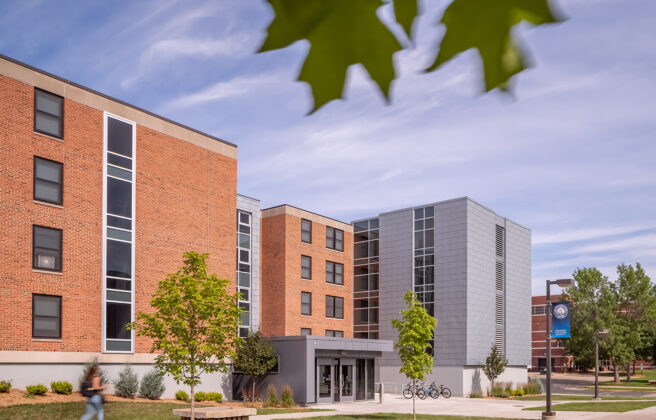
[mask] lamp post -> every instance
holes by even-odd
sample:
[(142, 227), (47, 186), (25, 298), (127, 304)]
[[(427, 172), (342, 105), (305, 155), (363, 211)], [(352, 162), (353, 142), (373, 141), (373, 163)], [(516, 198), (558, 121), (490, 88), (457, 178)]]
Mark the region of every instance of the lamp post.
[(547, 360), (546, 393), (546, 411), (541, 414), (543, 419), (555, 417), (555, 414), (551, 410), (551, 347), (552, 329), (551, 325), (552, 307), (550, 293), (550, 285), (556, 285), (562, 288), (568, 288), (574, 285), (574, 279), (559, 279), (557, 280), (546, 280), (546, 313), (547, 317), (546, 330), (546, 356)]
[(609, 334), (607, 329), (602, 329), (600, 330), (596, 330), (594, 334), (595, 334), (595, 385), (594, 400), (600, 400), (598, 389), (599, 363), (598, 347), (599, 335), (605, 335)]

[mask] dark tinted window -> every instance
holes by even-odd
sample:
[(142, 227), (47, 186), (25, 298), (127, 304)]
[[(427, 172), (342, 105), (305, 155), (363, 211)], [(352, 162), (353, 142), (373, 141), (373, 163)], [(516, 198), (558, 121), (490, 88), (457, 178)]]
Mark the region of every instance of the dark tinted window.
[(330, 249), (338, 250), (339, 251), (343, 251), (344, 243), (344, 234), (343, 230), (341, 230), (331, 227), (326, 227), (326, 247)]
[(311, 220), (301, 219), (301, 239), (303, 242), (310, 243), (312, 242), (312, 224)]
[(312, 334), (311, 331), (313, 331), (309, 328), (301, 328), (301, 335), (304, 336), (308, 336)]
[(34, 157), (34, 199), (57, 204), (62, 204), (62, 164), (57, 162), (37, 157)]
[(306, 279), (311, 279), (312, 265), (312, 261), (311, 257), (307, 256), (301, 256), (301, 278)]
[(106, 332), (106, 338), (123, 339), (130, 339), (130, 333), (126, 327), (127, 323), (131, 322), (131, 305), (127, 304), (124, 304), (108, 302), (107, 304), (106, 323), (107, 327)]
[(61, 296), (56, 296), (40, 295), (34, 294), (32, 304), (32, 336), (35, 338), (61, 338)]
[(343, 319), (343, 298), (339, 297), (331, 296), (326, 296), (326, 317), (333, 318)]
[(131, 244), (129, 243), (111, 240), (107, 240), (107, 249), (106, 272), (107, 276), (131, 278)]
[(55, 271), (61, 271), (62, 247), (62, 230), (38, 226), (33, 226), (33, 268)]
[(113, 214), (126, 217), (131, 217), (132, 205), (132, 184), (128, 182), (123, 181), (113, 178), (107, 177), (107, 212)]
[(131, 220), (108, 215), (107, 218), (107, 222), (108, 226), (116, 227), (124, 229), (131, 230)]
[(111, 152), (117, 153), (125, 156), (132, 157), (132, 125), (110, 117), (106, 120), (108, 121), (108, 150)]
[(107, 154), (108, 163), (128, 169), (132, 169), (132, 160), (127, 158), (110, 153)]
[(35, 88), (34, 130), (35, 131), (53, 136), (59, 138), (63, 138), (63, 125), (62, 121), (63, 111), (63, 98), (59, 96)]
[(304, 315), (311, 315), (312, 310), (311, 307), (311, 293), (307, 292), (301, 292), (301, 314)]

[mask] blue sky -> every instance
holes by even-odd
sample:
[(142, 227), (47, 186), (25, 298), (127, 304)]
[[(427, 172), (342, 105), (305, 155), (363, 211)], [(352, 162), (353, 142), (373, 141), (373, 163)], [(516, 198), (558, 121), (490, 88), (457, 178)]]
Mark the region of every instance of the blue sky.
[[(239, 148), (239, 192), (262, 199), (263, 207), (286, 203), (347, 221), (398, 208), (467, 195), (499, 213), (533, 229), (533, 294), (544, 294), (544, 279), (569, 276), (576, 267), (595, 266), (614, 279), (616, 264), (641, 262), (656, 279), (656, 98), (656, 3), (652, 0), (566, 0), (558, 3), (570, 20), (562, 24), (534, 28), (524, 25), (516, 28), (536, 66), (518, 76), (514, 100), (496, 92), (481, 95), (479, 59), (474, 52), (465, 53), (435, 73), (420, 73), (432, 61), (443, 30), (437, 23), (447, 1), (430, 1), (417, 27), (417, 47), (394, 55), (400, 77), (392, 86), (393, 104), (386, 106), (360, 66), (350, 69), (345, 101), (335, 101), (307, 118), (311, 103), (308, 86), (294, 81), (309, 45), (302, 41), (284, 50), (255, 55), (273, 13), (262, 0), (180, 2), (172, 0), (102, 2), (6, 0), (0, 3), (0, 52), (17, 59), (238, 144)], [(384, 20), (389, 14), (389, 6), (379, 10)]]

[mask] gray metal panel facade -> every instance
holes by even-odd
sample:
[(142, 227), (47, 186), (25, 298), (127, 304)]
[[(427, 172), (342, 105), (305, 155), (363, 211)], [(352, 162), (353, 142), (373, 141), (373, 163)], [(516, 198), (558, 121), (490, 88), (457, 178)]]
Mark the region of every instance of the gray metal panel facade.
[(438, 322), (436, 330), (435, 355), (435, 365), (442, 366), (462, 365), (466, 364), (468, 323), (467, 316), (467, 202), (465, 198), (436, 204), (435, 209), (435, 316)]
[[(497, 214), (471, 200), (467, 200), (467, 285), (468, 290), (467, 303), (467, 365), (479, 365), (484, 363), (495, 340), (495, 273), (496, 262), (495, 233), (497, 222)], [(525, 344), (530, 348), (530, 341)]]
[[(413, 239), (413, 217), (412, 208), (401, 211), (381, 214), (379, 218), (380, 228), (380, 246), (379, 250), (380, 262), (379, 287), (380, 292), (379, 301), (379, 311), (380, 339), (396, 341), (398, 334), (391, 324), (391, 320), (399, 317), (399, 311), (405, 307), (404, 296), (406, 291), (412, 289)], [(400, 360), (396, 352), (383, 353), (380, 365), (387, 365), (400, 366)]]
[(252, 217), (251, 248), (251, 328), (255, 330), (259, 329), (261, 292), (260, 291), (260, 254), (261, 232), (260, 223), (261, 219), (260, 204), (259, 200), (237, 194), (237, 209), (251, 213)]
[(506, 356), (510, 365), (522, 365), (527, 366), (531, 364), (531, 252), (531, 234), (530, 230), (507, 219), (506, 226), (506, 330), (508, 332), (506, 340)]

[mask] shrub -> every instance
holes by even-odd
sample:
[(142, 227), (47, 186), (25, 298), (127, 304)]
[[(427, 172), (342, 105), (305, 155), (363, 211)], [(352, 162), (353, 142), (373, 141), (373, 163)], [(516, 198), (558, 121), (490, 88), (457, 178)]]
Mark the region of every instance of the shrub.
[(492, 384), (491, 392), (490, 390), (489, 394), (493, 397), (504, 398), (508, 398), (511, 392), (512, 392), (511, 385), (512, 384), (502, 383), (498, 383), (496, 382)]
[(208, 399), (207, 393), (201, 391), (194, 393), (194, 400), (197, 402), (207, 401)]
[(282, 388), (281, 397), (281, 405), (286, 408), (294, 407), (293, 391), (291, 387), (292, 386), (286, 385)]
[(518, 396), (520, 397), (524, 395), (525, 393), (525, 392), (522, 388), (518, 388), (514, 390), (511, 393), (512, 396)]
[(131, 367), (132, 366), (127, 365), (119, 374), (118, 379), (114, 381), (115, 387), (115, 395), (126, 398), (134, 398), (138, 391), (139, 387), (138, 378), (136, 374)]
[(139, 393), (141, 397), (150, 399), (155, 400), (159, 399), (164, 392), (165, 388), (162, 376), (156, 370), (152, 370), (143, 376), (139, 390)]
[(481, 392), (475, 391), (470, 393), (470, 398), (483, 398), (483, 396)]
[(73, 387), (69, 382), (65, 381), (57, 381), (55, 382), (51, 382), (51, 390), (56, 393), (59, 394), (63, 394), (68, 395), (72, 393)]
[(276, 388), (273, 384), (269, 384), (267, 388), (267, 399), (265, 405), (265, 406), (270, 407), (275, 407), (279, 405), (279, 402)]
[(539, 378), (535, 377), (530, 377), (528, 383), (524, 385), (523, 390), (524, 388), (525, 394), (542, 394), (544, 393), (544, 389), (542, 381)]
[(185, 402), (189, 401), (189, 396), (185, 391), (181, 390), (179, 391), (177, 391), (175, 395), (176, 400), (185, 401)]
[(31, 396), (40, 395), (44, 395), (47, 391), (47, 387), (41, 384), (36, 384), (38, 385), (31, 385), (26, 387), (26, 388), (28, 395), (33, 395)]
[(205, 395), (207, 396), (207, 400), (212, 401), (214, 401), (218, 403), (221, 403), (223, 397), (221, 393), (215, 392), (209, 392)]
[(11, 381), (0, 381), (0, 393), (9, 393), (11, 388)]
[[(94, 356), (90, 361), (85, 363), (82, 373), (79, 379), (79, 382), (82, 383), (89, 369), (94, 365), (98, 365), (98, 358)], [(100, 384), (102, 385), (109, 384), (110, 380), (106, 373), (103, 369), (99, 367), (98, 374), (100, 378)]]

